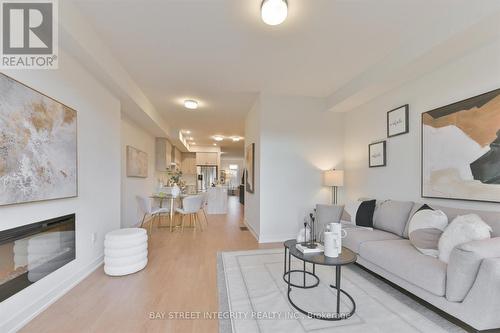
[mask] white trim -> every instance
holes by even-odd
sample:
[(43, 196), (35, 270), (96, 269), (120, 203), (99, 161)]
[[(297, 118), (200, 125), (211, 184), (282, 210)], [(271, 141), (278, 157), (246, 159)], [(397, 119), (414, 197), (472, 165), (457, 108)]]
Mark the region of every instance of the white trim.
[(72, 275), (72, 276), (53, 288), (44, 295), (29, 305), (8, 321), (3, 323), (0, 329), (10, 333), (16, 332), (26, 325), (37, 316), (69, 291), (92, 273), (103, 264), (104, 255), (101, 255), (82, 269)]
[(244, 219), (244, 224), (248, 229), (255, 239), (259, 242), (259, 237), (258, 235), (253, 228), (247, 221), (248, 220)]
[(295, 234), (291, 234), (271, 235), (260, 235), (259, 239), (259, 243), (266, 243), (283, 242), (290, 239), (296, 239), (297, 235), (294, 233)]

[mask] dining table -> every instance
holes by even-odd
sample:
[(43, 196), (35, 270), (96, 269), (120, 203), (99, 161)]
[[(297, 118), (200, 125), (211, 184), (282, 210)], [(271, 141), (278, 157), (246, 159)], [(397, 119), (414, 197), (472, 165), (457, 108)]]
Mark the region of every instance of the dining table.
[(152, 195), (151, 194), (150, 198), (159, 201), (159, 207), (162, 208), (165, 201), (168, 201), (170, 222), (169, 226), (163, 225), (161, 223), (161, 218), (158, 227), (162, 228), (166, 227), (170, 227), (170, 231), (172, 232), (174, 212), (174, 203), (176, 199), (182, 199), (189, 195), (185, 194), (182, 194), (182, 193), (176, 196), (169, 194), (160, 193), (156, 193)]

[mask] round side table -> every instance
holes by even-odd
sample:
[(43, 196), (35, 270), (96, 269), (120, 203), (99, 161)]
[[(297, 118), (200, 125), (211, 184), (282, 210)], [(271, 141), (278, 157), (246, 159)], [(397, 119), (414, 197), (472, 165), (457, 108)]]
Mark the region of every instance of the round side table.
[[(355, 262), (357, 258), (357, 254), (342, 246), (342, 251), (337, 258), (326, 257), (323, 253), (309, 254), (305, 254), (296, 249), (297, 240), (286, 240), (284, 244), (285, 253), (284, 258), (284, 271), (283, 278), (287, 284), (287, 296), (291, 305), (300, 312), (312, 318), (330, 321), (336, 321), (346, 319), (352, 316), (355, 312), (356, 308), (356, 304), (352, 296), (348, 294), (345, 290), (341, 289), (341, 267)], [(318, 314), (301, 308), (295, 304), (291, 297), (292, 287), (307, 289), (313, 288), (319, 285), (320, 280), (315, 271), (316, 265), (328, 266), (335, 267), (335, 285), (331, 284), (330, 287), (335, 288), (337, 292), (336, 301), (336, 313), (327, 316), (322, 314)], [(341, 293), (347, 296), (352, 304), (352, 310), (348, 313), (340, 314), (340, 297)], [(303, 261), (303, 270), (291, 270), (291, 256)], [(291, 277), (292, 273), (296, 273), (303, 274), (303, 284), (295, 284), (291, 282)], [(306, 281), (306, 276), (312, 276), (314, 282), (308, 284)], [(307, 270), (306, 263), (312, 264), (312, 272)]]

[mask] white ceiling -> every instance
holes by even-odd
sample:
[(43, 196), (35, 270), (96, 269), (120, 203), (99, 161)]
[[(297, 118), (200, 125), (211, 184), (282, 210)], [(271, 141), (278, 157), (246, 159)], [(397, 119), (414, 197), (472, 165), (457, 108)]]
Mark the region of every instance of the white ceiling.
[[(259, 92), (328, 97), (394, 53), (411, 44), (411, 40), (423, 32), (453, 29), (453, 23), (470, 17), (486, 15), (497, 0), (470, 1), (466, 0), (289, 0), (289, 16), (284, 24), (273, 27), (265, 25), (259, 18), (260, 0), (74, 0), (114, 55), (169, 123), (179, 129), (189, 129), (198, 144), (213, 144), (212, 135), (244, 136), (244, 118)], [(182, 99), (197, 99), (201, 107), (195, 111), (188, 111), (182, 107)], [(221, 147), (244, 147), (242, 142), (235, 144), (225, 139)]]

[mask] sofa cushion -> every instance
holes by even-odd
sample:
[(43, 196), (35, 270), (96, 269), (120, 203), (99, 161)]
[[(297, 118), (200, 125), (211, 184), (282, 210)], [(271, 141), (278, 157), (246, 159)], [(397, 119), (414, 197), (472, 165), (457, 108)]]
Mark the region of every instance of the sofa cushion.
[(361, 244), (365, 242), (385, 240), (395, 240), (401, 238), (393, 234), (379, 230), (369, 230), (365, 228), (354, 227), (350, 227), (343, 224), (344, 228), (346, 231), (346, 237), (342, 239), (342, 245), (348, 248), (354, 252), (359, 254), (359, 248)]
[[(433, 209), (442, 210), (448, 217), (449, 221), (452, 221), (456, 217), (461, 215), (474, 214), (480, 216), (482, 220), (492, 227), (492, 237), (500, 237), (500, 211), (486, 211), (466, 209), (462, 209), (442, 206), (431, 204), (430, 205)], [(410, 213), (410, 217), (424, 204), (416, 202)], [(403, 237), (408, 239), (408, 225), (407, 223)]]
[(327, 224), (332, 223), (339, 223), (342, 214), (344, 209), (344, 205), (336, 205), (320, 204), (316, 204), (316, 220), (318, 233), (325, 232)]
[(500, 237), (488, 239), (473, 241), (456, 246), (452, 251), (447, 269), (446, 298), (450, 301), (461, 302), (465, 297), (474, 283), (483, 259), (490, 258), (500, 258)]
[(374, 218), (374, 228), (393, 233), (397, 235), (402, 237), (407, 222), (409, 217), (410, 212), (413, 207), (413, 202), (398, 201), (390, 200), (386, 200), (379, 203), (375, 209)]
[(345, 205), (344, 210), (345, 214), (342, 215), (342, 219), (343, 221), (352, 223), (354, 225), (371, 229), (373, 229), (373, 218), (375, 210), (376, 204), (376, 200), (360, 200), (356, 201), (349, 202)]
[(439, 254), (438, 247), (439, 240), (448, 224), (448, 218), (441, 210), (433, 210), (429, 208), (425, 208), (426, 204), (422, 209), (418, 210), (410, 219), (409, 224), (409, 237), (410, 243), (422, 253), (426, 255), (429, 255), (437, 258)]
[(409, 240), (405, 239), (399, 240), (390, 240), (367, 242), (360, 244), (359, 251), (359, 255), (366, 260), (399, 277), (425, 290), (438, 296), (445, 296), (446, 270), (446, 264), (435, 258), (422, 254), (411, 245)]
[(457, 216), (446, 229), (439, 240), (438, 249), (439, 247), (439, 259), (444, 262), (448, 263), (452, 251), (456, 246), (473, 241), (487, 239), (491, 238), (491, 227), (483, 221), (480, 217), (475, 214), (470, 214), (462, 216)]

